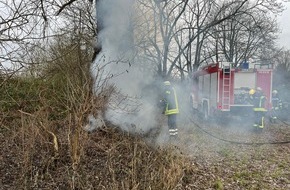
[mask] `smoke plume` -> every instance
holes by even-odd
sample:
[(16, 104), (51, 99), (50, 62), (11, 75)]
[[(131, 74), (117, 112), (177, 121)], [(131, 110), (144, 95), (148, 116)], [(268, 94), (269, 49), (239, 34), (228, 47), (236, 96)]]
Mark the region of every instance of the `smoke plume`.
[[(108, 107), (105, 114), (106, 119), (119, 126), (126, 131), (140, 133), (146, 133), (156, 125), (155, 122), (154, 115), (156, 115), (156, 109), (153, 104), (154, 100), (147, 94), (143, 94), (144, 85), (145, 86), (152, 82), (152, 77), (150, 73), (141, 72), (140, 66), (145, 63), (138, 62), (134, 56), (135, 52), (134, 47), (134, 33), (132, 25), (132, 20), (134, 13), (134, 0), (99, 0), (97, 4), (97, 13), (99, 20), (97, 20), (98, 24), (101, 28), (99, 32), (98, 41), (101, 44), (102, 50), (97, 56), (92, 67), (92, 74), (95, 79), (95, 92), (99, 93), (103, 86), (114, 86), (115, 90), (110, 98)], [(97, 123), (98, 118), (90, 118), (95, 121), (90, 123)]]

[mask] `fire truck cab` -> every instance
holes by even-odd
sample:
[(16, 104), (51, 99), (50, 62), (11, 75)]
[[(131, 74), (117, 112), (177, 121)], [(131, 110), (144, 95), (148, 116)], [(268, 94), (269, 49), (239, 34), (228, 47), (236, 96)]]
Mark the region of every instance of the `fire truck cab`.
[(253, 107), (248, 100), (250, 89), (255, 89), (259, 86), (262, 90), (267, 98), (266, 109), (271, 109), (272, 83), (272, 78), (273, 68), (272, 64), (255, 64), (253, 68), (243, 65), (239, 67), (235, 68), (232, 63), (226, 62), (218, 62), (202, 67), (193, 73), (193, 85), (192, 92), (190, 96), (191, 104), (193, 109), (196, 110), (202, 114), (204, 119), (206, 120), (213, 115), (224, 113), (229, 113), (238, 115), (251, 114), (253, 109)]

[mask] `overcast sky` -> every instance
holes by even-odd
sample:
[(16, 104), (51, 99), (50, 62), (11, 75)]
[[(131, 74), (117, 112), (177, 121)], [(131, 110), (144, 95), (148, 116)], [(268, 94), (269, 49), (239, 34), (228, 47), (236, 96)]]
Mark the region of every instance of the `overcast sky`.
[(290, 49), (290, 23), (289, 25), (290, 17), (290, 2), (286, 2), (288, 3), (285, 3), (286, 7), (286, 9), (281, 16), (278, 21), (280, 21), (280, 25), (282, 32), (280, 35), (279, 43), (280, 45), (286, 47), (284, 48)]

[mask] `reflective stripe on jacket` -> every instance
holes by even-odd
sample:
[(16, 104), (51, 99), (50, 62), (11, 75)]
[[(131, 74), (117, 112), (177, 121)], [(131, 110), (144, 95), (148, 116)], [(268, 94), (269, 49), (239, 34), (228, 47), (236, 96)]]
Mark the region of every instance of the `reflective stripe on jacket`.
[(164, 114), (166, 115), (177, 114), (179, 113), (178, 102), (176, 92), (174, 88), (172, 87), (173, 88), (169, 88), (165, 91), (166, 95), (166, 105)]
[(258, 97), (260, 98), (257, 97), (256, 104), (255, 102), (253, 110), (256, 111), (262, 112), (266, 112), (267, 111), (266, 107), (265, 109), (266, 97), (262, 95), (263, 96)]

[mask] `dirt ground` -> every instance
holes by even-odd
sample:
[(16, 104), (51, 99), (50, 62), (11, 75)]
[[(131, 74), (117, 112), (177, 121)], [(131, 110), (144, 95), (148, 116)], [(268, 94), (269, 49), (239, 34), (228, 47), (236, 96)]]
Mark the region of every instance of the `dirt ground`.
[(189, 189), (276, 189), (283, 190), (290, 189), (290, 124), (280, 121), (275, 124), (268, 122), (263, 130), (254, 130), (251, 124), (244, 120), (234, 120), (223, 125), (212, 122), (208, 123), (198, 122), (193, 123), (190, 121), (181, 125), (179, 145), (187, 156), (188, 154), (192, 159), (192, 164), (196, 166), (191, 175), (194, 179), (195, 183), (188, 185)]

